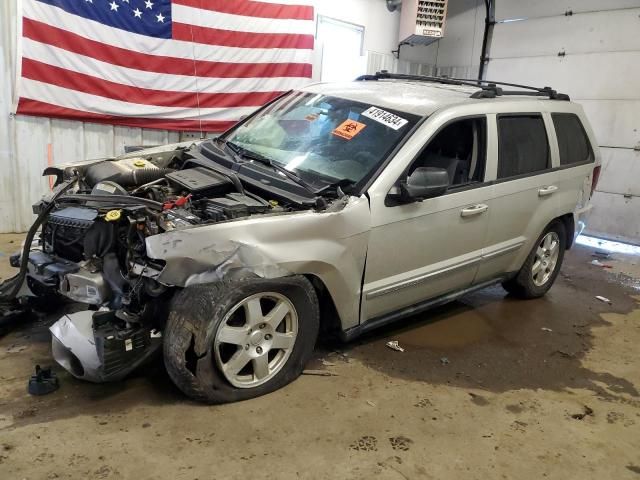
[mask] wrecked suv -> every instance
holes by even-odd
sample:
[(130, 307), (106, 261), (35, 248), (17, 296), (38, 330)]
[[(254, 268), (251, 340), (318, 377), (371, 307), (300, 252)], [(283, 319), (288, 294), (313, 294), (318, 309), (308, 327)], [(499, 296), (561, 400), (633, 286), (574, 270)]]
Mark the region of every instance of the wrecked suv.
[(258, 396), (286, 385), (300, 374), (311, 355), (320, 329), (339, 333), (344, 340), (498, 282), (516, 297), (531, 298), (545, 294), (557, 277), (565, 252), (584, 225), (599, 170), (599, 153), (582, 109), (551, 89), (381, 73), (344, 84), (317, 84), (281, 96), (216, 139), (143, 151), (104, 160), (49, 168), (44, 174), (58, 176), (53, 192), (33, 207), (37, 216), (22, 253), (12, 259), (21, 272), (1, 288), (5, 298), (63, 296), (89, 307), (64, 316), (51, 327), (54, 359), (75, 376), (96, 382), (119, 380), (162, 348), (169, 376), (186, 395), (204, 402), (226, 402)]

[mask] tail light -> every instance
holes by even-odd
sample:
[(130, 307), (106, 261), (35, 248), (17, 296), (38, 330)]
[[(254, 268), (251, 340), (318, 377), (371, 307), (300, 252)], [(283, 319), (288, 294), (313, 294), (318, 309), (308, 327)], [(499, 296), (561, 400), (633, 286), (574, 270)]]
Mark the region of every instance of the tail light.
[(594, 195), (593, 194), (597, 186), (599, 179), (601, 171), (601, 166), (597, 165), (594, 169), (592, 175), (592, 183), (590, 197)]

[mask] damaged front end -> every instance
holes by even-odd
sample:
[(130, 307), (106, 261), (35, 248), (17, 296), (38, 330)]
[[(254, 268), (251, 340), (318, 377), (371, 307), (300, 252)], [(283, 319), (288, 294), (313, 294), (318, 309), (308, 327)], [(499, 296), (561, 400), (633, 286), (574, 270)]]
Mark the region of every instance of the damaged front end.
[[(255, 250), (239, 243), (229, 242), (190, 264), (188, 257), (168, 265), (159, 253), (149, 254), (149, 239), (164, 238), (167, 233), (257, 216), (271, 216), (297, 210), (311, 210), (314, 200), (289, 202), (285, 196), (265, 195), (265, 191), (247, 192), (231, 170), (208, 163), (195, 145), (189, 148), (175, 147), (149, 154), (143, 152), (107, 160), (45, 170), (45, 174), (58, 176), (54, 191), (33, 207), (38, 217), (29, 233), (22, 255), (15, 257), (12, 263), (20, 268), (20, 274), (0, 288), (0, 297), (14, 298), (24, 295), (40, 297), (64, 297), (86, 306), (86, 310), (66, 314), (51, 327), (53, 357), (75, 377), (95, 382), (119, 380), (157, 352), (162, 343), (161, 334), (168, 312), (170, 302), (176, 288), (211, 282), (250, 265), (253, 273), (261, 274), (255, 265), (270, 269), (264, 276), (279, 276), (287, 273), (256, 256)], [(162, 242), (164, 251), (172, 249), (170, 242), (154, 240), (153, 246)]]

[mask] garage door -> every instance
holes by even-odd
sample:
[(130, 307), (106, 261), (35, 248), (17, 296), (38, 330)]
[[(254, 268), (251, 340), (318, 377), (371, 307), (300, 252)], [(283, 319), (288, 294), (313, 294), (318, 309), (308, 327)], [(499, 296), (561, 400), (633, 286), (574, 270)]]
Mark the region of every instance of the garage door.
[(603, 155), (603, 172), (593, 201), (594, 209), (587, 232), (596, 235), (640, 244), (640, 0), (583, 0), (579, 2), (564, 0), (552, 2), (545, 0), (496, 0), (496, 21), (489, 56), (486, 78), (491, 79), (526, 83), (537, 86), (549, 85), (570, 95), (572, 99), (582, 104), (594, 128)]

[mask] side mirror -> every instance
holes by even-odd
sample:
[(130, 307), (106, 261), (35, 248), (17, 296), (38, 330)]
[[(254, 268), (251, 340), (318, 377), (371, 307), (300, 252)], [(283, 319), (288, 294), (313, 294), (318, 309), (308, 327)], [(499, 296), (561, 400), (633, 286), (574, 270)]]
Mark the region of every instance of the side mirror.
[(400, 183), (400, 196), (402, 201), (407, 202), (411, 202), (420, 201), (427, 198), (437, 197), (445, 193), (449, 186), (449, 175), (446, 169), (431, 167), (417, 167), (414, 171), (405, 181)]

